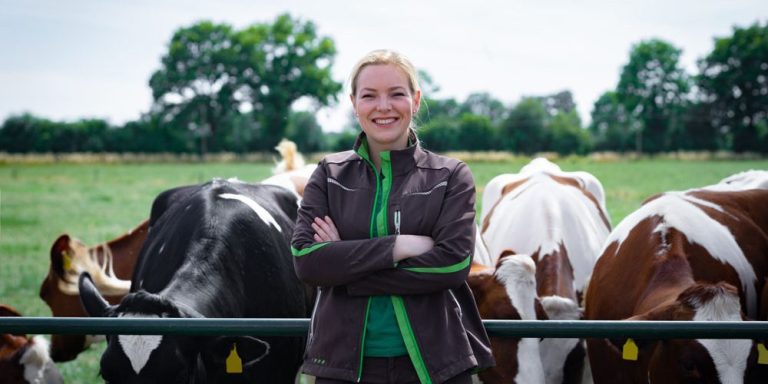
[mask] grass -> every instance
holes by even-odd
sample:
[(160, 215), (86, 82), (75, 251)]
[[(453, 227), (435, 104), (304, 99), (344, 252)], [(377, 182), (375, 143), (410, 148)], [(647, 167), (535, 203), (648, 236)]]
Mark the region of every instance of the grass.
[[(175, 186), (203, 182), (215, 177), (235, 177), (247, 181), (261, 180), (270, 174), (271, 163), (190, 164), (164, 164), (46, 164), (36, 165), (0, 164), (0, 302), (13, 306), (26, 316), (50, 316), (50, 311), (38, 297), (39, 284), (47, 272), (50, 246), (61, 233), (69, 233), (89, 244), (95, 244), (118, 236), (148, 216), (152, 200), (159, 192)], [(748, 169), (768, 169), (768, 160), (688, 161), (657, 159), (647, 159), (598, 162), (575, 158), (558, 161), (563, 170), (584, 170), (592, 173), (602, 182), (606, 192), (607, 206), (614, 225), (640, 205), (644, 199), (658, 192), (687, 189), (714, 183), (726, 176)], [(67, 382), (80, 383), (101, 382), (97, 376), (99, 359), (104, 348), (103, 344), (81, 355), (75, 362), (58, 364)], [(497, 174), (516, 172), (527, 162), (523, 158), (506, 162), (469, 162), (480, 194), (484, 185)]]

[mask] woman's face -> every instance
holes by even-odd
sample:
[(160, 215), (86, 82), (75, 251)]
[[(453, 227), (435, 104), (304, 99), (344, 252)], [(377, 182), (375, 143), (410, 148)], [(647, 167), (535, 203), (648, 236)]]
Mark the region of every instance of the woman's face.
[(368, 143), (371, 149), (378, 151), (394, 150), (406, 148), (409, 128), (413, 116), (418, 109), (420, 101), (420, 92), (411, 93), (406, 73), (394, 65), (369, 65), (363, 68), (358, 75), (357, 82), (357, 91), (355, 95), (351, 95), (353, 106), (358, 120), (367, 137)]

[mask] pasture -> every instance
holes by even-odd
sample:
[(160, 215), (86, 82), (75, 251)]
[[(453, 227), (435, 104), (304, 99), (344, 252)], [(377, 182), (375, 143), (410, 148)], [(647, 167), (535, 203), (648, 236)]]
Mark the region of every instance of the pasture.
[[(272, 163), (217, 163), (212, 164), (54, 164), (30, 165), (8, 164), (0, 165), (0, 302), (14, 306), (26, 316), (50, 316), (49, 310), (38, 296), (39, 285), (47, 272), (50, 247), (59, 234), (66, 232), (92, 245), (116, 237), (148, 217), (152, 200), (160, 192), (171, 187), (207, 181), (214, 177), (236, 177), (245, 181), (258, 181), (270, 175)], [(647, 159), (598, 162), (577, 158), (557, 162), (565, 171), (582, 170), (591, 172), (602, 182), (606, 192), (607, 206), (613, 226), (639, 206), (643, 200), (657, 192), (688, 189), (714, 183), (726, 176), (749, 169), (768, 169), (768, 160), (748, 160), (685, 161), (662, 159)], [(74, 362), (58, 364), (66, 381), (76, 383), (98, 382), (98, 360), (103, 350), (103, 344), (83, 354)], [(517, 172), (527, 161), (519, 160), (503, 162), (469, 162), (481, 197), (483, 185), (499, 173)]]

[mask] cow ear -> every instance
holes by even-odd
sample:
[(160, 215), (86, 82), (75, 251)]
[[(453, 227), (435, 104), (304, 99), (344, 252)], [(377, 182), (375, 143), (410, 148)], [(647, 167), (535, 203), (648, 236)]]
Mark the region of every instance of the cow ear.
[(89, 273), (84, 271), (79, 278), (79, 296), (84, 310), (92, 317), (105, 317), (107, 311), (109, 307), (109, 303), (104, 299), (95, 286)]
[(72, 251), (70, 244), (71, 239), (69, 235), (63, 234), (57, 238), (52, 247), (50, 253), (51, 265), (54, 272), (60, 277), (64, 276), (65, 266), (67, 262), (66, 258), (69, 257)]
[(250, 336), (222, 336), (214, 339), (207, 344), (201, 354), (204, 363), (208, 370), (233, 374), (242, 373), (244, 370), (258, 362), (268, 355), (270, 350), (270, 345), (264, 341)]
[(548, 315), (544, 309), (540, 299), (537, 296), (534, 301), (534, 306), (537, 320), (549, 320), (549, 316)]
[(20, 317), (21, 315), (20, 313), (13, 308), (6, 305), (0, 304), (0, 317)]

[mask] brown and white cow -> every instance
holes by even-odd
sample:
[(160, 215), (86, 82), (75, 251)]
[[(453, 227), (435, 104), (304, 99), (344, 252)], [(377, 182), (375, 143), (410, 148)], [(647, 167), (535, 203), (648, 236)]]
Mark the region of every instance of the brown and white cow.
[[(543, 315), (536, 299), (536, 265), (529, 255), (517, 255), (507, 252), (499, 258), (496, 267), (490, 267), (473, 262), (468, 281), (483, 319), (504, 320), (535, 320)], [(491, 345), (497, 364), (493, 369), (484, 370), (478, 374), (479, 380), (484, 383), (544, 383), (544, 371), (542, 365), (538, 340), (531, 338), (515, 338), (490, 336)]]
[[(148, 221), (145, 220), (132, 230), (115, 239), (93, 246), (87, 246), (81, 241), (66, 234), (60, 235), (51, 247), (49, 271), (40, 288), (40, 297), (49, 306), (54, 317), (83, 317), (87, 316), (80, 303), (77, 283), (80, 274), (86, 271), (90, 273), (100, 291), (113, 303), (118, 303), (130, 288), (130, 281), (137, 258), (148, 232)], [(83, 335), (52, 335), (51, 354), (54, 361), (71, 361), (94, 341), (92, 337)]]
[[(681, 192), (668, 192), (650, 198), (636, 211), (627, 216), (608, 237), (604, 250), (595, 267), (585, 299), (585, 318), (592, 320), (741, 321), (746, 318), (765, 320), (766, 298), (761, 296), (765, 291), (768, 272), (768, 188), (768, 171), (751, 171), (734, 175), (713, 186)], [(637, 340), (639, 351), (637, 360), (622, 360), (623, 340), (588, 339), (588, 350), (595, 383), (768, 383), (768, 368), (756, 364), (758, 352), (752, 340)]]
[[(576, 320), (581, 318), (580, 298), (604, 241), (610, 230), (610, 224), (606, 210), (602, 185), (594, 176), (586, 172), (564, 172), (555, 164), (543, 158), (536, 158), (518, 173), (499, 175), (489, 182), (483, 194), (482, 221), (482, 238), (493, 261), (499, 260), (501, 255), (508, 253), (530, 256), (536, 265), (536, 294), (544, 312), (537, 319)], [(588, 369), (584, 369), (585, 354), (583, 343), (576, 339), (541, 339), (539, 350), (544, 383), (567, 383), (589, 381)], [(507, 295), (496, 295), (491, 303), (478, 303), (479, 307), (491, 308), (507, 304), (501, 302), (509, 301), (513, 292), (507, 289)], [(513, 382), (512, 373), (508, 372), (498, 380), (489, 382)], [(499, 371), (506, 364), (514, 364), (496, 356)], [(495, 354), (504, 348), (499, 341), (494, 350)], [(504, 279), (500, 270), (493, 273), (499, 279)], [(486, 317), (490, 314), (481, 310), (481, 316)], [(527, 384), (531, 381), (513, 381)], [(499, 284), (496, 289), (504, 293)], [(534, 306), (532, 301), (524, 305)]]
[[(54, 384), (63, 383), (62, 376), (48, 354), (48, 341), (41, 336), (29, 337), (25, 335), (0, 334), (0, 383), (7, 384), (20, 384), (24, 383), (33, 384)], [(15, 317), (22, 316), (14, 308), (0, 303), (0, 317)]]

